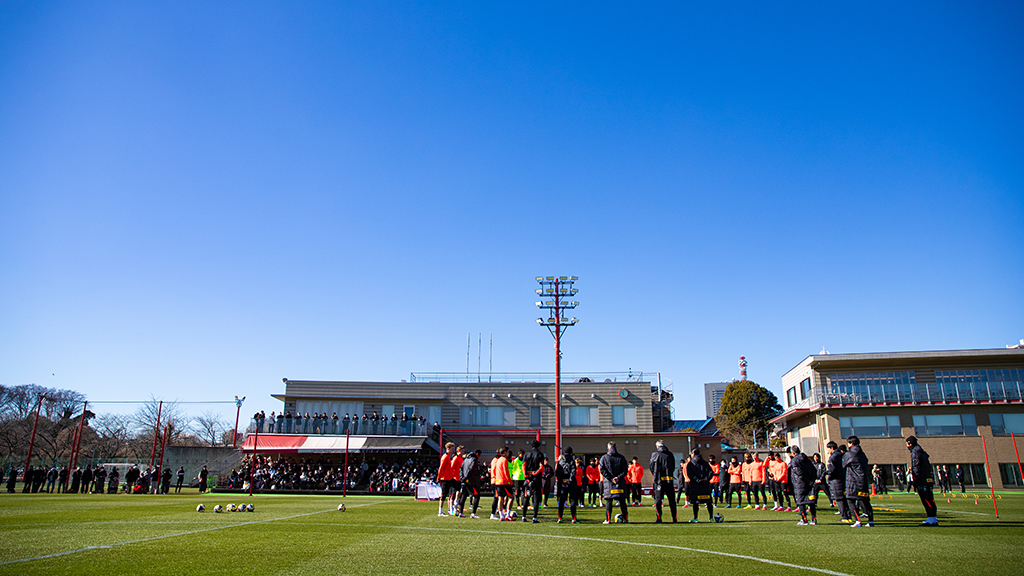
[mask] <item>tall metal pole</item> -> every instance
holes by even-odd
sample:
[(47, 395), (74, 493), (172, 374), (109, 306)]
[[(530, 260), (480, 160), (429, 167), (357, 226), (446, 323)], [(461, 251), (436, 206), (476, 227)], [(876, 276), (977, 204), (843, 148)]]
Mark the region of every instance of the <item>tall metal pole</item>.
[(346, 442), (345, 459), (343, 477), (343, 497), (347, 495), (347, 484), (348, 464), (349, 448), (350, 434), (350, 430), (346, 430)]
[(24, 472), (25, 476), (24, 481), (29, 483), (28, 473), (28, 469), (31, 460), (40, 412), (43, 399), (43, 394), (38, 394), (38, 403), (28, 451), (28, 454), (24, 468)]
[(86, 411), (88, 402), (86, 400), (83, 404), (83, 410), (81, 415), (80, 422), (73, 437), (71, 455), (69, 458), (69, 474), (73, 471), (77, 463), (78, 452), (81, 441), (82, 434), (86, 415)]
[(995, 514), (997, 521), (999, 518), (998, 509), (994, 492), (994, 485), (991, 478), (991, 470), (987, 453), (987, 444), (984, 435), (982, 435), (984, 454), (985, 454), (986, 468), (986, 472), (988, 476), (988, 481), (990, 488)]
[(165, 449), (167, 441), (169, 434), (170, 424), (166, 424), (161, 444), (159, 463), (157, 467), (157, 477), (158, 481), (160, 480), (164, 458)]
[(257, 426), (255, 433), (254, 439), (252, 459), (251, 465), (250, 480), (250, 486), (249, 495), (252, 496), (253, 494), (254, 480), (254, 475), (256, 467), (257, 450), (258, 442), (259, 427)]
[(573, 309), (577, 306), (579, 302), (564, 300), (575, 295), (577, 291), (572, 285), (578, 278), (574, 276), (546, 277), (537, 276), (536, 279), (541, 287), (535, 291), (542, 298), (553, 298), (553, 302), (541, 300), (536, 303), (539, 308), (549, 311), (549, 318), (537, 318), (537, 323), (549, 329), (555, 341), (555, 444), (556, 456), (561, 453), (562, 443), (562, 411), (561, 374), (561, 360), (560, 339), (563, 331), (568, 327), (574, 325), (578, 322), (577, 318), (564, 318), (563, 314), (566, 310)]
[(233, 432), (233, 438), (232, 447), (237, 449), (237, 432), (239, 421), (240, 414), (240, 410), (241, 406), (245, 399), (244, 395), (240, 400), (237, 396), (235, 396), (236, 410), (236, 420)]
[(555, 407), (556, 412), (555, 417), (555, 458), (557, 459), (561, 454), (562, 439), (561, 434), (561, 403), (560, 380), (560, 343), (561, 329), (560, 320), (561, 316), (560, 301), (560, 286), (556, 283), (554, 286), (555, 308), (555, 328), (554, 332), (555, 340), (555, 394), (556, 398)]
[(1015, 440), (1015, 435), (1011, 432), (1011, 437), (1015, 451), (1015, 453), (1017, 460), (1019, 469), (1021, 476), (1022, 483), (1024, 483), (1024, 467), (1021, 466), (1021, 462), (1017, 448)]
[(160, 401), (158, 407), (158, 412), (156, 422), (154, 429), (154, 436), (152, 448), (151, 453), (151, 459), (149, 465), (149, 470), (151, 471), (154, 465), (157, 442), (159, 437), (159, 430), (162, 412), (162, 407), (163, 401)]

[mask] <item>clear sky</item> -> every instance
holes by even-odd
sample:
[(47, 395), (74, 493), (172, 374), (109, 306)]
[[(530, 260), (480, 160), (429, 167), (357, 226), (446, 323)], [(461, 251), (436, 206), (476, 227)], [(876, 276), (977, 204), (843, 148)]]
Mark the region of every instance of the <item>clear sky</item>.
[(703, 417), (702, 382), (735, 379), (739, 355), (748, 357), (750, 377), (781, 394), (780, 376), (809, 354), (1003, 347), (1024, 338), (1024, 93), (1024, 4), (1017, 2), (646, 3), (400, 2), (1, 2), (0, 7), (0, 385), (35, 384), (80, 390), (91, 399), (223, 400), (246, 395), (243, 413), (280, 408), (281, 379), (399, 380), (416, 371), (464, 372), (469, 332), (475, 371), (477, 334), (494, 338), (494, 371), (553, 371), (552, 338), (535, 323), (535, 275), (578, 275), (579, 322), (564, 338), (564, 371), (657, 371), (675, 384), (677, 418)]

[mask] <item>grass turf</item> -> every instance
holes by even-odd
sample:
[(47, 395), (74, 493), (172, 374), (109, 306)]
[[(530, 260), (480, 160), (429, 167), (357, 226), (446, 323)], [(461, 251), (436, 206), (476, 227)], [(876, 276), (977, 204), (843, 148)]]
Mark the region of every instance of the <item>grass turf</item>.
[[(680, 509), (680, 524), (655, 524), (652, 507), (630, 508), (630, 524), (602, 525), (603, 509), (581, 509), (579, 525), (555, 524), (555, 509), (541, 510), (541, 524), (437, 517), (437, 502), (417, 502), (407, 497), (355, 497), (197, 494), (193, 492), (166, 496), (1, 494), (0, 504), (0, 574), (237, 574), (452, 574), (601, 573), (646, 574), (680, 570), (684, 573), (821, 574), (808, 568), (847, 574), (1021, 574), (1024, 495), (1004, 494), (997, 501), (1001, 518), (996, 520), (990, 499), (939, 498), (940, 528), (917, 528), (924, 512), (915, 494), (874, 500), (877, 527), (856, 529), (837, 523), (833, 508), (822, 510), (818, 526), (798, 527), (799, 514), (718, 508), (726, 523), (708, 524), (705, 510), (698, 525), (684, 523), (692, 516), (690, 509)], [(253, 502), (255, 513), (212, 513), (214, 504)], [(483, 516), (489, 515), (490, 498), (482, 503)], [(200, 501), (208, 507), (204, 514), (194, 511)], [(343, 500), (349, 510), (335, 511)]]

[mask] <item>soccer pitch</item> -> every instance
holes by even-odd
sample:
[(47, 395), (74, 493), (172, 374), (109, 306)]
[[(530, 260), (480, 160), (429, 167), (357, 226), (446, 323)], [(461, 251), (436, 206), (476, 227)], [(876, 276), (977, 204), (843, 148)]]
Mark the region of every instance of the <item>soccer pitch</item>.
[[(830, 507), (819, 513), (819, 526), (796, 526), (799, 514), (718, 508), (727, 520), (720, 524), (709, 524), (704, 510), (699, 524), (688, 524), (691, 509), (680, 509), (680, 524), (653, 524), (655, 514), (648, 497), (643, 508), (630, 508), (630, 524), (603, 525), (604, 509), (580, 509), (581, 525), (555, 524), (555, 508), (542, 509), (539, 524), (437, 516), (437, 502), (417, 502), (408, 497), (368, 497), (194, 494), (164, 496), (0, 494), (0, 574), (300, 574), (521, 575), (526, 574), (698, 574), (852, 574), (1021, 574), (1024, 553), (1024, 495), (1000, 494), (998, 521), (988, 498), (938, 499), (940, 528), (918, 528), (924, 513), (915, 494), (875, 500), (876, 528), (854, 528), (838, 523)], [(255, 503), (255, 512), (212, 513), (215, 504)], [(489, 515), (490, 498), (482, 500), (481, 516)], [(203, 514), (195, 510), (200, 502), (207, 507)], [(344, 501), (348, 511), (335, 510)]]

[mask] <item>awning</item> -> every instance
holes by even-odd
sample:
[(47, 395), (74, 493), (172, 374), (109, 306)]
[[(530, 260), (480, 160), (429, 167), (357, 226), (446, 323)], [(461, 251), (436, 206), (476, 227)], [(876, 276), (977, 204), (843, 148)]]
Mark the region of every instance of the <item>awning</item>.
[[(350, 453), (367, 452), (411, 452), (421, 450), (426, 439), (426, 436), (348, 436), (325, 435), (321, 436), (260, 434), (256, 448), (257, 452), (269, 453), (345, 453), (346, 447)], [(250, 434), (239, 449), (245, 452), (252, 452), (256, 435)]]
[(420, 436), (404, 436), (391, 437), (374, 436), (366, 438), (366, 442), (361, 447), (361, 452), (409, 452), (421, 450), (426, 437)]
[[(304, 453), (344, 453), (346, 450), (346, 436), (309, 436), (297, 452)], [(363, 436), (351, 436), (348, 440), (348, 452), (359, 452), (367, 438)]]
[[(262, 452), (284, 452), (295, 453), (307, 441), (307, 436), (301, 435), (268, 435), (259, 435), (256, 450)], [(257, 435), (251, 434), (245, 440), (239, 450), (252, 452)]]

